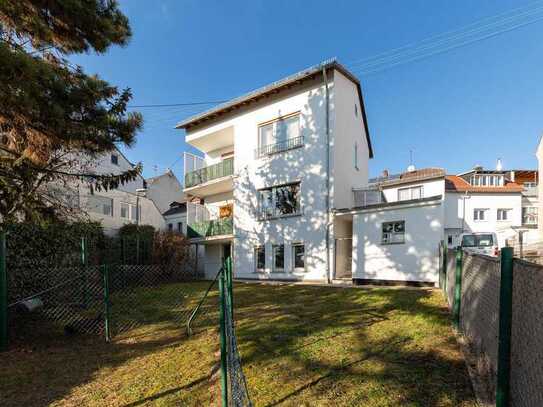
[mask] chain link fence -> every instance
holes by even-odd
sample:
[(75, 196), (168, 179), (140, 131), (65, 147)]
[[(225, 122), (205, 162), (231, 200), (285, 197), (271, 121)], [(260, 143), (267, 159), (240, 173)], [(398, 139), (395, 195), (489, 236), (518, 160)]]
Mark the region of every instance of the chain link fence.
[[(101, 335), (109, 341), (113, 337), (132, 334), (135, 329), (146, 326), (173, 327), (184, 331), (186, 321), (209, 284), (196, 269), (194, 251), (187, 245), (178, 247), (176, 256), (157, 256), (156, 244), (152, 240), (136, 237), (109, 239), (105, 243), (85, 237), (74, 239), (65, 237), (50, 245), (50, 236), (33, 236), (26, 246), (33, 246), (21, 253), (20, 247), (25, 246), (25, 236), (11, 233), (1, 235), (5, 240), (6, 248), (5, 255), (0, 260), (4, 264), (7, 283), (7, 316), (7, 338), (11, 346), (38, 345), (48, 338), (60, 340), (63, 336), (77, 334)], [(216, 289), (211, 289), (208, 298), (201, 311), (201, 316), (194, 324), (194, 331), (218, 327), (218, 295)]]
[[(475, 366), (482, 392), (482, 401), (491, 404), (497, 403), (498, 398), (510, 400), (510, 406), (543, 406), (543, 348), (541, 341), (543, 332), (543, 266), (515, 258), (512, 262), (512, 291), (509, 296), (512, 313), (508, 316), (507, 309), (507, 298), (500, 298), (509, 291), (502, 290), (501, 283), (504, 271), (502, 264), (503, 259), (467, 252), (462, 253), (462, 261), (457, 265), (457, 250), (447, 250), (445, 263), (441, 256), (441, 264), (447, 264), (442, 284), (449, 306), (453, 312), (453, 319), (458, 319), (458, 329), (466, 339), (475, 362)], [(503, 397), (503, 389), (500, 391), (500, 377), (505, 379), (507, 396)], [(456, 295), (456, 282), (460, 282), (460, 296)], [(454, 315), (458, 301), (458, 316)], [(501, 345), (509, 341), (510, 348)], [(509, 331), (505, 328), (499, 324), (509, 325)]]

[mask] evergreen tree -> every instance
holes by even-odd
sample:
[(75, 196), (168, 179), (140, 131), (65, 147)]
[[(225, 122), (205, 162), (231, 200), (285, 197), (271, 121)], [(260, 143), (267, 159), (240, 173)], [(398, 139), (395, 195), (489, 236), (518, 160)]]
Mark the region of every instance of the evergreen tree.
[(127, 111), (127, 104), (131, 97), (130, 89), (120, 90), (95, 75), (87, 75), (81, 67), (70, 64), (67, 58), (71, 54), (89, 52), (105, 53), (112, 44), (125, 46), (132, 35), (128, 20), (121, 12), (115, 0), (0, 0), (0, 223), (21, 220), (48, 220), (63, 218), (63, 205), (51, 196), (48, 185), (66, 184), (77, 180), (86, 182), (91, 190), (114, 188), (135, 178), (141, 170), (141, 164), (121, 174), (96, 175), (80, 166), (77, 157), (95, 157), (113, 150), (117, 145), (132, 146), (135, 141), (135, 135), (142, 126), (142, 114)]

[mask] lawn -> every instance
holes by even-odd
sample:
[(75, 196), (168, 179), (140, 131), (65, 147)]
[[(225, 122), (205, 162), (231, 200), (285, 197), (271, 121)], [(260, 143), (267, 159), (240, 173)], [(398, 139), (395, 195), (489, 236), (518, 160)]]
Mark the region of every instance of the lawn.
[[(464, 361), (452, 332), (449, 315), (440, 291), (428, 289), (367, 289), (236, 283), (234, 291), (238, 341), (251, 397), (256, 406), (352, 406), (476, 406)], [(216, 292), (212, 292), (208, 306), (197, 324), (195, 336), (187, 337), (171, 317), (171, 296), (177, 291), (170, 288), (141, 293), (148, 303), (126, 309), (125, 313), (145, 314), (146, 321), (156, 318), (155, 322), (142, 325), (118, 336), (109, 345), (96, 337), (85, 335), (66, 337), (55, 335), (36, 335), (31, 346), (22, 342), (0, 356), (0, 406), (151, 406), (208, 405), (217, 394), (217, 379), (212, 373), (218, 357), (218, 337), (216, 327)], [(191, 290), (203, 292), (205, 284), (197, 283)], [(193, 307), (196, 296), (184, 306)]]

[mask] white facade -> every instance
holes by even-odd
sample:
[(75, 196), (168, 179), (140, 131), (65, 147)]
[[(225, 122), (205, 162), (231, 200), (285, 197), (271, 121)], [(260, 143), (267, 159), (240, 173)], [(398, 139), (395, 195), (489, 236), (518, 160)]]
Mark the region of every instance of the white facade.
[[(352, 264), (353, 280), (367, 283), (371, 280), (377, 280), (395, 282), (411, 282), (437, 284), (439, 276), (438, 244), (443, 238), (443, 223), (444, 212), (441, 198), (428, 201), (391, 205), (358, 211), (353, 214), (353, 249)], [(384, 242), (383, 229), (386, 223), (403, 222), (404, 228), (403, 236), (396, 241)]]
[[(204, 199), (205, 217), (219, 222), (225, 207), (233, 204), (233, 231), (230, 236), (215, 236), (198, 240), (206, 249), (206, 274), (213, 275), (220, 267), (222, 258), (229, 249), (225, 245), (231, 244), (236, 278), (325, 281), (331, 277), (334, 260), (334, 208), (353, 207), (352, 188), (367, 185), (370, 152), (359, 91), (356, 83), (336, 69), (328, 69), (325, 77), (318, 71), (311, 77), (253, 103), (246, 107), (242, 106), (218, 119), (187, 129), (186, 141), (202, 151), (206, 167), (222, 162), (233, 153), (234, 165), (233, 174), (198, 186), (185, 186), (185, 194)], [(258, 154), (262, 146), (259, 142), (260, 127), (285, 118), (299, 118), (298, 138), (294, 146), (272, 154)], [(259, 190), (294, 183), (299, 185), (299, 205), (295, 213), (263, 219)], [(262, 268), (257, 267), (256, 248), (264, 248), (265, 261)], [(284, 254), (282, 268), (278, 267), (274, 253), (281, 253), (281, 247)], [(300, 245), (303, 245), (303, 268), (300, 259)], [(188, 221), (190, 226), (192, 216), (189, 208)], [(294, 261), (295, 252), (298, 260)]]
[[(464, 233), (475, 232), (495, 232), (498, 238), (500, 247), (505, 246), (506, 240), (516, 238), (518, 233), (517, 229), (522, 226), (522, 196), (520, 192), (504, 193), (491, 193), (487, 192), (483, 193), (467, 192), (447, 192), (445, 200), (445, 224), (447, 239), (452, 235), (452, 243), (448, 246), (456, 246), (460, 244), (458, 237), (463, 230)], [(507, 220), (498, 220), (498, 210), (507, 211)], [(484, 219), (480, 219), (475, 213), (475, 211), (484, 211)]]
[(162, 213), (169, 209), (171, 202), (184, 202), (183, 187), (177, 178), (171, 170), (168, 170), (167, 172), (161, 175), (147, 179), (146, 182), (146, 197), (152, 200), (155, 204), (160, 212)]

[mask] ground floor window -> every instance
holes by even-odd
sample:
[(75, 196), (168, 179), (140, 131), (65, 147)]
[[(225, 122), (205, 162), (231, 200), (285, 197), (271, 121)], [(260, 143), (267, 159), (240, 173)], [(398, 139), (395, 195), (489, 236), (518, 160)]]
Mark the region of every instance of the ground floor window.
[(510, 216), (509, 215), (510, 210), (508, 209), (501, 209), (501, 208), (497, 210), (497, 220), (500, 221), (505, 221), (509, 220)]
[(296, 243), (292, 245), (292, 250), (293, 266), (294, 270), (301, 271), (305, 270), (305, 247), (303, 243)]
[(182, 222), (178, 222), (177, 225), (177, 232), (179, 233), (183, 233), (183, 224)]
[(137, 220), (137, 207), (135, 204), (122, 202), (120, 204), (120, 216), (121, 218), (130, 220), (135, 221)]
[(401, 220), (403, 221), (383, 222), (382, 227), (382, 244), (397, 244), (405, 242), (405, 221)]
[(264, 271), (265, 267), (265, 247), (263, 246), (256, 246), (254, 250), (255, 267), (255, 271), (260, 272)]
[(274, 265), (273, 270), (275, 272), (283, 272), (284, 268), (284, 246), (285, 245), (282, 244), (278, 245), (274, 245), (273, 248)]

